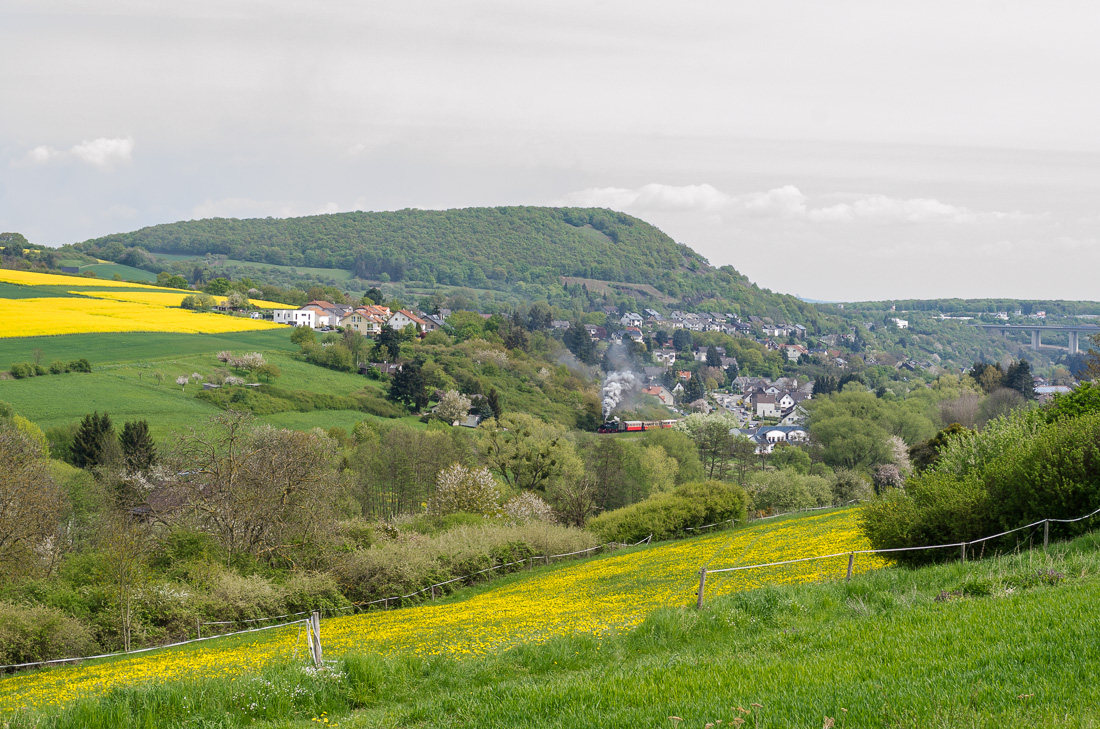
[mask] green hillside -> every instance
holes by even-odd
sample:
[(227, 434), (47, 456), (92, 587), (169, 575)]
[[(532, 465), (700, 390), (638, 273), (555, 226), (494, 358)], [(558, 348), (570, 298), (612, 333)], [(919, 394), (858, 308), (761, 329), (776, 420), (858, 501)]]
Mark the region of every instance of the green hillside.
[[(285, 267), (294, 267), (296, 276), (321, 283), (352, 276), (342, 287), (355, 290), (355, 280), (395, 284), (408, 283), (422, 290), (456, 287), (517, 293), (525, 300), (568, 300), (562, 277), (617, 283), (615, 290), (641, 304), (673, 305), (695, 309), (714, 308), (817, 325), (824, 317), (812, 306), (793, 297), (759, 289), (730, 266), (714, 268), (700, 255), (639, 218), (606, 209), (518, 207), (500, 207), (433, 211), (359, 212), (280, 219), (211, 219), (158, 225), (78, 243), (72, 250), (155, 272), (170, 270), (193, 279), (196, 268), (206, 276), (224, 275), (230, 261), (264, 265), (252, 269), (232, 264), (257, 282), (287, 283)], [(279, 281), (266, 281), (277, 271), (270, 266), (283, 267)]]
[(597, 209), (563, 209), (514, 207), (434, 211), (360, 212), (285, 219), (215, 219), (179, 222), (93, 240), (85, 244), (121, 255), (122, 251), (112, 244), (174, 254), (222, 254), (234, 259), (272, 264), (351, 270), (364, 279), (386, 275), (390, 280), (434, 280), (447, 285), (479, 285), (488, 280), (517, 281), (541, 273), (553, 276), (568, 275), (646, 283), (656, 280), (663, 272), (704, 266), (706, 261), (652, 226), (628, 215)]

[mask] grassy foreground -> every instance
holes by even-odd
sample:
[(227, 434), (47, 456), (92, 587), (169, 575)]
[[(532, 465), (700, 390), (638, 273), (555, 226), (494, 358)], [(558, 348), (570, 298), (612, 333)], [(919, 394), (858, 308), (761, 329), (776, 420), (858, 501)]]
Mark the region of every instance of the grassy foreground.
[[(857, 575), (851, 583), (773, 585), (715, 596), (699, 613), (679, 599), (653, 611), (636, 623), (611, 631), (553, 630), (561, 618), (552, 607), (556, 595), (544, 589), (545, 611), (537, 600), (529, 612), (546, 634), (533, 642), (500, 642), (477, 652), (432, 651), (420, 641), (463, 640), (462, 627), (416, 619), (420, 608), (359, 617), (358, 641), (344, 642), (336, 619), (322, 625), (331, 666), (318, 672), (288, 653), (251, 672), (237, 673), (226, 660), (218, 671), (178, 675), (170, 684), (104, 685), (97, 694), (59, 706), (9, 712), (11, 727), (114, 726), (312, 726), (319, 722), (350, 727), (402, 726), (495, 727), (521, 725), (559, 727), (736, 725), (739, 717), (749, 726), (822, 726), (829, 716), (837, 726), (1100, 726), (1100, 689), (1093, 677), (1100, 660), (1100, 621), (1093, 608), (1100, 593), (1100, 538), (1090, 534), (1071, 543), (976, 563), (942, 565), (920, 570), (882, 569)], [(472, 600), (527, 582), (558, 581), (573, 564), (539, 575), (518, 575), (447, 603), (459, 612)], [(403, 618), (413, 636), (405, 647), (388, 644), (375, 617)], [(11, 708), (12, 690), (29, 677), (80, 671), (83, 667), (3, 679), (7, 706)], [(166, 675), (158, 661), (146, 660), (145, 674)], [(283, 639), (248, 641), (258, 653)], [(509, 631), (489, 614), (484, 621), (494, 633)]]

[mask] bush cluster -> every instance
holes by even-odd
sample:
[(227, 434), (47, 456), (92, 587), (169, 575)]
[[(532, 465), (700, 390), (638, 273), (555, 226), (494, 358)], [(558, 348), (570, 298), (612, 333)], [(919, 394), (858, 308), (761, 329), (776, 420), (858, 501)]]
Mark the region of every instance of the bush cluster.
[(397, 418), (405, 414), (399, 407), (384, 399), (369, 387), (347, 396), (298, 390), (290, 390), (266, 384), (250, 387), (232, 387), (228, 377), (223, 388), (198, 391), (196, 398), (204, 400), (224, 409), (246, 410), (257, 415), (267, 415), (282, 412), (309, 412), (315, 410), (353, 410), (388, 418)]
[[(992, 422), (982, 431), (962, 434), (945, 443), (934, 466), (907, 481), (905, 491), (892, 491), (864, 508), (860, 520), (874, 548), (892, 548), (969, 541), (1045, 519), (1073, 519), (1100, 508), (1100, 411), (1073, 417), (1059, 417), (1048, 421), (1043, 411), (1024, 411)], [(954, 552), (936, 550), (900, 554), (899, 559), (914, 563), (950, 557)], [(1093, 526), (1086, 522), (1050, 525), (1059, 536), (1073, 536)], [(986, 549), (1011, 548), (1022, 535), (1011, 535), (996, 543), (986, 543)]]
[(687, 529), (732, 519), (745, 520), (750, 499), (739, 485), (714, 480), (684, 484), (670, 492), (656, 494), (638, 503), (598, 515), (588, 522), (587, 528), (598, 536), (601, 541), (609, 542), (634, 543), (652, 534), (654, 540), (662, 540), (684, 535)]
[(12, 364), (9, 371), (13, 378), (20, 379), (29, 377), (42, 376), (49, 374), (60, 374), (72, 372), (91, 372), (91, 364), (85, 357), (67, 363), (60, 360), (53, 361), (47, 368), (33, 362), (16, 363)]
[[(354, 601), (366, 601), (410, 593), (433, 584), (468, 575), (493, 566), (499, 566), (535, 555), (567, 554), (596, 546), (597, 541), (591, 532), (542, 522), (502, 524), (480, 519), (478, 524), (456, 526), (434, 536), (402, 532), (381, 540), (368, 549), (357, 549), (338, 558), (333, 570), (344, 594)], [(455, 582), (446, 589), (454, 590), (467, 583)], [(514, 571), (523, 567), (508, 567), (496, 572)]]

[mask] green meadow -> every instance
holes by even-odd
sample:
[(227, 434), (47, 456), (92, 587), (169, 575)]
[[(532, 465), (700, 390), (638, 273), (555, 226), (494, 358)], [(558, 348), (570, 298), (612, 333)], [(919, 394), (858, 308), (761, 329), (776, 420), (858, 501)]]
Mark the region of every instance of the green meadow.
[[(914, 569), (888, 568), (828, 583), (769, 586), (709, 599), (700, 611), (690, 601), (656, 610), (637, 628), (603, 636), (566, 636), (482, 656), (462, 658), (355, 652), (331, 656), (328, 668), (316, 671), (302, 658), (272, 662), (255, 675), (116, 689), (57, 710), (20, 712), (7, 719), (11, 727), (305, 727), (309, 726), (495, 728), (526, 726), (578, 729), (593, 727), (848, 727), (999, 728), (1009, 726), (1100, 727), (1100, 684), (1094, 677), (1100, 662), (1100, 622), (1094, 609), (1100, 593), (1100, 537), (1092, 533), (1068, 543), (987, 560)], [(538, 571), (516, 574), (477, 591), (498, 589), (508, 583), (546, 578)], [(270, 637), (228, 638), (233, 646), (251, 641), (261, 649)]]
[[(349, 395), (368, 387), (382, 392), (383, 384), (352, 373), (339, 372), (308, 364), (290, 356), (298, 347), (289, 341), (289, 331), (273, 330), (223, 335), (136, 333), (72, 335), (0, 340), (0, 367), (5, 369), (15, 362), (34, 361), (36, 349), (44, 366), (55, 360), (69, 361), (83, 357), (92, 362), (93, 372), (50, 375), (14, 380), (0, 380), (0, 401), (5, 401), (44, 429), (76, 422), (92, 411), (108, 412), (117, 423), (137, 419), (147, 419), (156, 437), (197, 426), (220, 411), (215, 405), (195, 398), (203, 383), (195, 380), (182, 388), (175, 379), (197, 373), (207, 382), (216, 370), (226, 370), (214, 355), (226, 349), (238, 354), (259, 351), (282, 372), (274, 382), (277, 387), (308, 392)], [(350, 431), (355, 423), (373, 416), (354, 410), (320, 410), (308, 412), (286, 412), (259, 416), (260, 421), (295, 429), (340, 427)]]

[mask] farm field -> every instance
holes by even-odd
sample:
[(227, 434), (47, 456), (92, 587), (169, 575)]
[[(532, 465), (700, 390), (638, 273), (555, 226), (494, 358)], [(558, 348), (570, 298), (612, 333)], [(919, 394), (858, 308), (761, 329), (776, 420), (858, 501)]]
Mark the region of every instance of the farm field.
[[(850, 509), (753, 525), (745, 529), (514, 575), (430, 606), (323, 621), (322, 633), (331, 670), (304, 668), (304, 640), (294, 627), (216, 642), (221, 661), (205, 654), (215, 647), (185, 649), (0, 679), (0, 711), (7, 711), (11, 727), (140, 727), (156, 716), (156, 726), (365, 727), (583, 727), (618, 726), (721, 727), (983, 727), (1026, 726), (1093, 727), (1100, 725), (1100, 687), (1093, 674), (1100, 660), (1100, 624), (1093, 612), (1100, 590), (1100, 539), (1094, 534), (1052, 546), (1048, 555), (1036, 549), (976, 562), (946, 564), (917, 570), (889, 568), (862, 572), (850, 582), (802, 583), (770, 584), (768, 578), (724, 586), (720, 597), (711, 591), (703, 611), (687, 608), (677, 587), (672, 604), (649, 610), (629, 628), (607, 631), (556, 630), (559, 600), (530, 602), (527, 623), (550, 637), (443, 655), (409, 637), (402, 648), (375, 637), (379, 618), (407, 616), (408, 631), (428, 629), (430, 639), (455, 626), (437, 626), (416, 616), (420, 609), (465, 611), (499, 591), (562, 585), (571, 571), (677, 548), (706, 559), (724, 542), (732, 552), (712, 566), (729, 565), (737, 554), (772, 560), (794, 548), (781, 542), (801, 535), (811, 543), (855, 516)], [(654, 572), (646, 567), (631, 582), (611, 587), (638, 600), (616, 600), (604, 615), (621, 618), (622, 605), (644, 606)], [(138, 664), (159, 675), (180, 680), (129, 685)], [(667, 575), (699, 566), (690, 558), (687, 563), (666, 562), (658, 572)], [(443, 634), (450, 646), (472, 641), (452, 632)], [(358, 639), (346, 650), (335, 643), (353, 634)], [(241, 666), (241, 655), (249, 656), (263, 668)], [(603, 593), (576, 592), (581, 602)], [(657, 574), (656, 594), (666, 597)]]
[[(856, 525), (857, 510), (849, 509), (758, 523), (747, 528), (684, 541), (640, 548), (579, 562), (571, 562), (509, 576), (479, 590), (462, 593), (437, 603), (328, 619), (323, 624), (324, 646), (329, 657), (364, 651), (377, 654), (456, 657), (481, 656), (522, 645), (535, 644), (570, 635), (609, 636), (640, 625), (654, 609), (693, 604), (698, 568), (720, 552), (721, 565), (747, 564), (867, 547)], [(292, 659), (298, 638), (296, 629), (291, 628), (95, 664), (59, 668), (0, 679), (0, 710), (64, 703), (80, 696), (142, 682), (155, 675), (160, 681), (241, 675), (272, 663)], [(745, 573), (734, 579), (715, 580), (707, 595), (715, 597), (766, 585), (802, 582), (841, 574), (848, 561), (841, 559)], [(883, 567), (885, 561), (870, 557), (856, 561), (858, 573)]]
[[(91, 411), (108, 412), (116, 423), (137, 419), (147, 420), (155, 437), (201, 426), (210, 417), (221, 411), (213, 404), (195, 398), (202, 384), (195, 381), (182, 388), (175, 383), (176, 377), (198, 373), (207, 381), (215, 370), (225, 368), (214, 356), (224, 348), (239, 354), (258, 350), (283, 372), (276, 385), (311, 392), (347, 395), (367, 387), (380, 388), (382, 384), (351, 373), (329, 370), (296, 360), (286, 350), (292, 347), (286, 330), (233, 336), (129, 334), (70, 335), (91, 338), (102, 359), (92, 359), (94, 365), (92, 373), (71, 373), (0, 381), (0, 397), (43, 429), (75, 423)], [(374, 417), (359, 411), (316, 411), (304, 413), (280, 413), (259, 416), (259, 420), (283, 428), (342, 427), (350, 431), (356, 422)], [(87, 355), (80, 348), (64, 341), (69, 337), (37, 338), (46, 364), (54, 359), (68, 360)], [(165, 356), (168, 351), (186, 352), (188, 346), (199, 352)], [(32, 351), (13, 361), (30, 361)], [(134, 357), (139, 351), (151, 355), (146, 358)], [(115, 340), (113, 357), (109, 340)], [(132, 348), (123, 342), (136, 341)], [(49, 348), (56, 341), (61, 347)]]
[[(223, 265), (221, 261), (212, 267), (216, 273), (219, 265), (234, 266), (257, 269), (270, 269), (306, 275), (310, 275), (325, 279), (331, 279), (337, 281), (346, 281), (352, 278), (351, 272), (347, 269), (294, 266), (248, 261), (236, 259), (226, 259)], [(202, 256), (180, 254), (158, 253), (154, 252), (153, 255), (158, 259), (169, 261), (186, 261), (205, 262), (206, 258)]]
[[(31, 336), (102, 332), (155, 331), (185, 333), (217, 333), (282, 328), (271, 322), (251, 318), (188, 311), (178, 307), (183, 298), (194, 293), (118, 281), (98, 282), (85, 278), (0, 269), (0, 280), (9, 290), (12, 284), (27, 288), (17, 296), (0, 297), (0, 338), (15, 338)], [(259, 306), (278, 309), (281, 305), (274, 302), (255, 302)], [(42, 296), (25, 296), (27, 292), (36, 293), (40, 291)]]
[(219, 334), (181, 334), (146, 332), (127, 332), (104, 334), (71, 334), (56, 336), (22, 337), (5, 339), (0, 347), (0, 369), (8, 369), (13, 363), (33, 361), (35, 350), (40, 350), (45, 364), (57, 359), (68, 361), (84, 357), (94, 365), (109, 363), (139, 362), (195, 354), (214, 354), (223, 350), (247, 349), (251, 351), (297, 351), (298, 347), (289, 341), (289, 328)]

